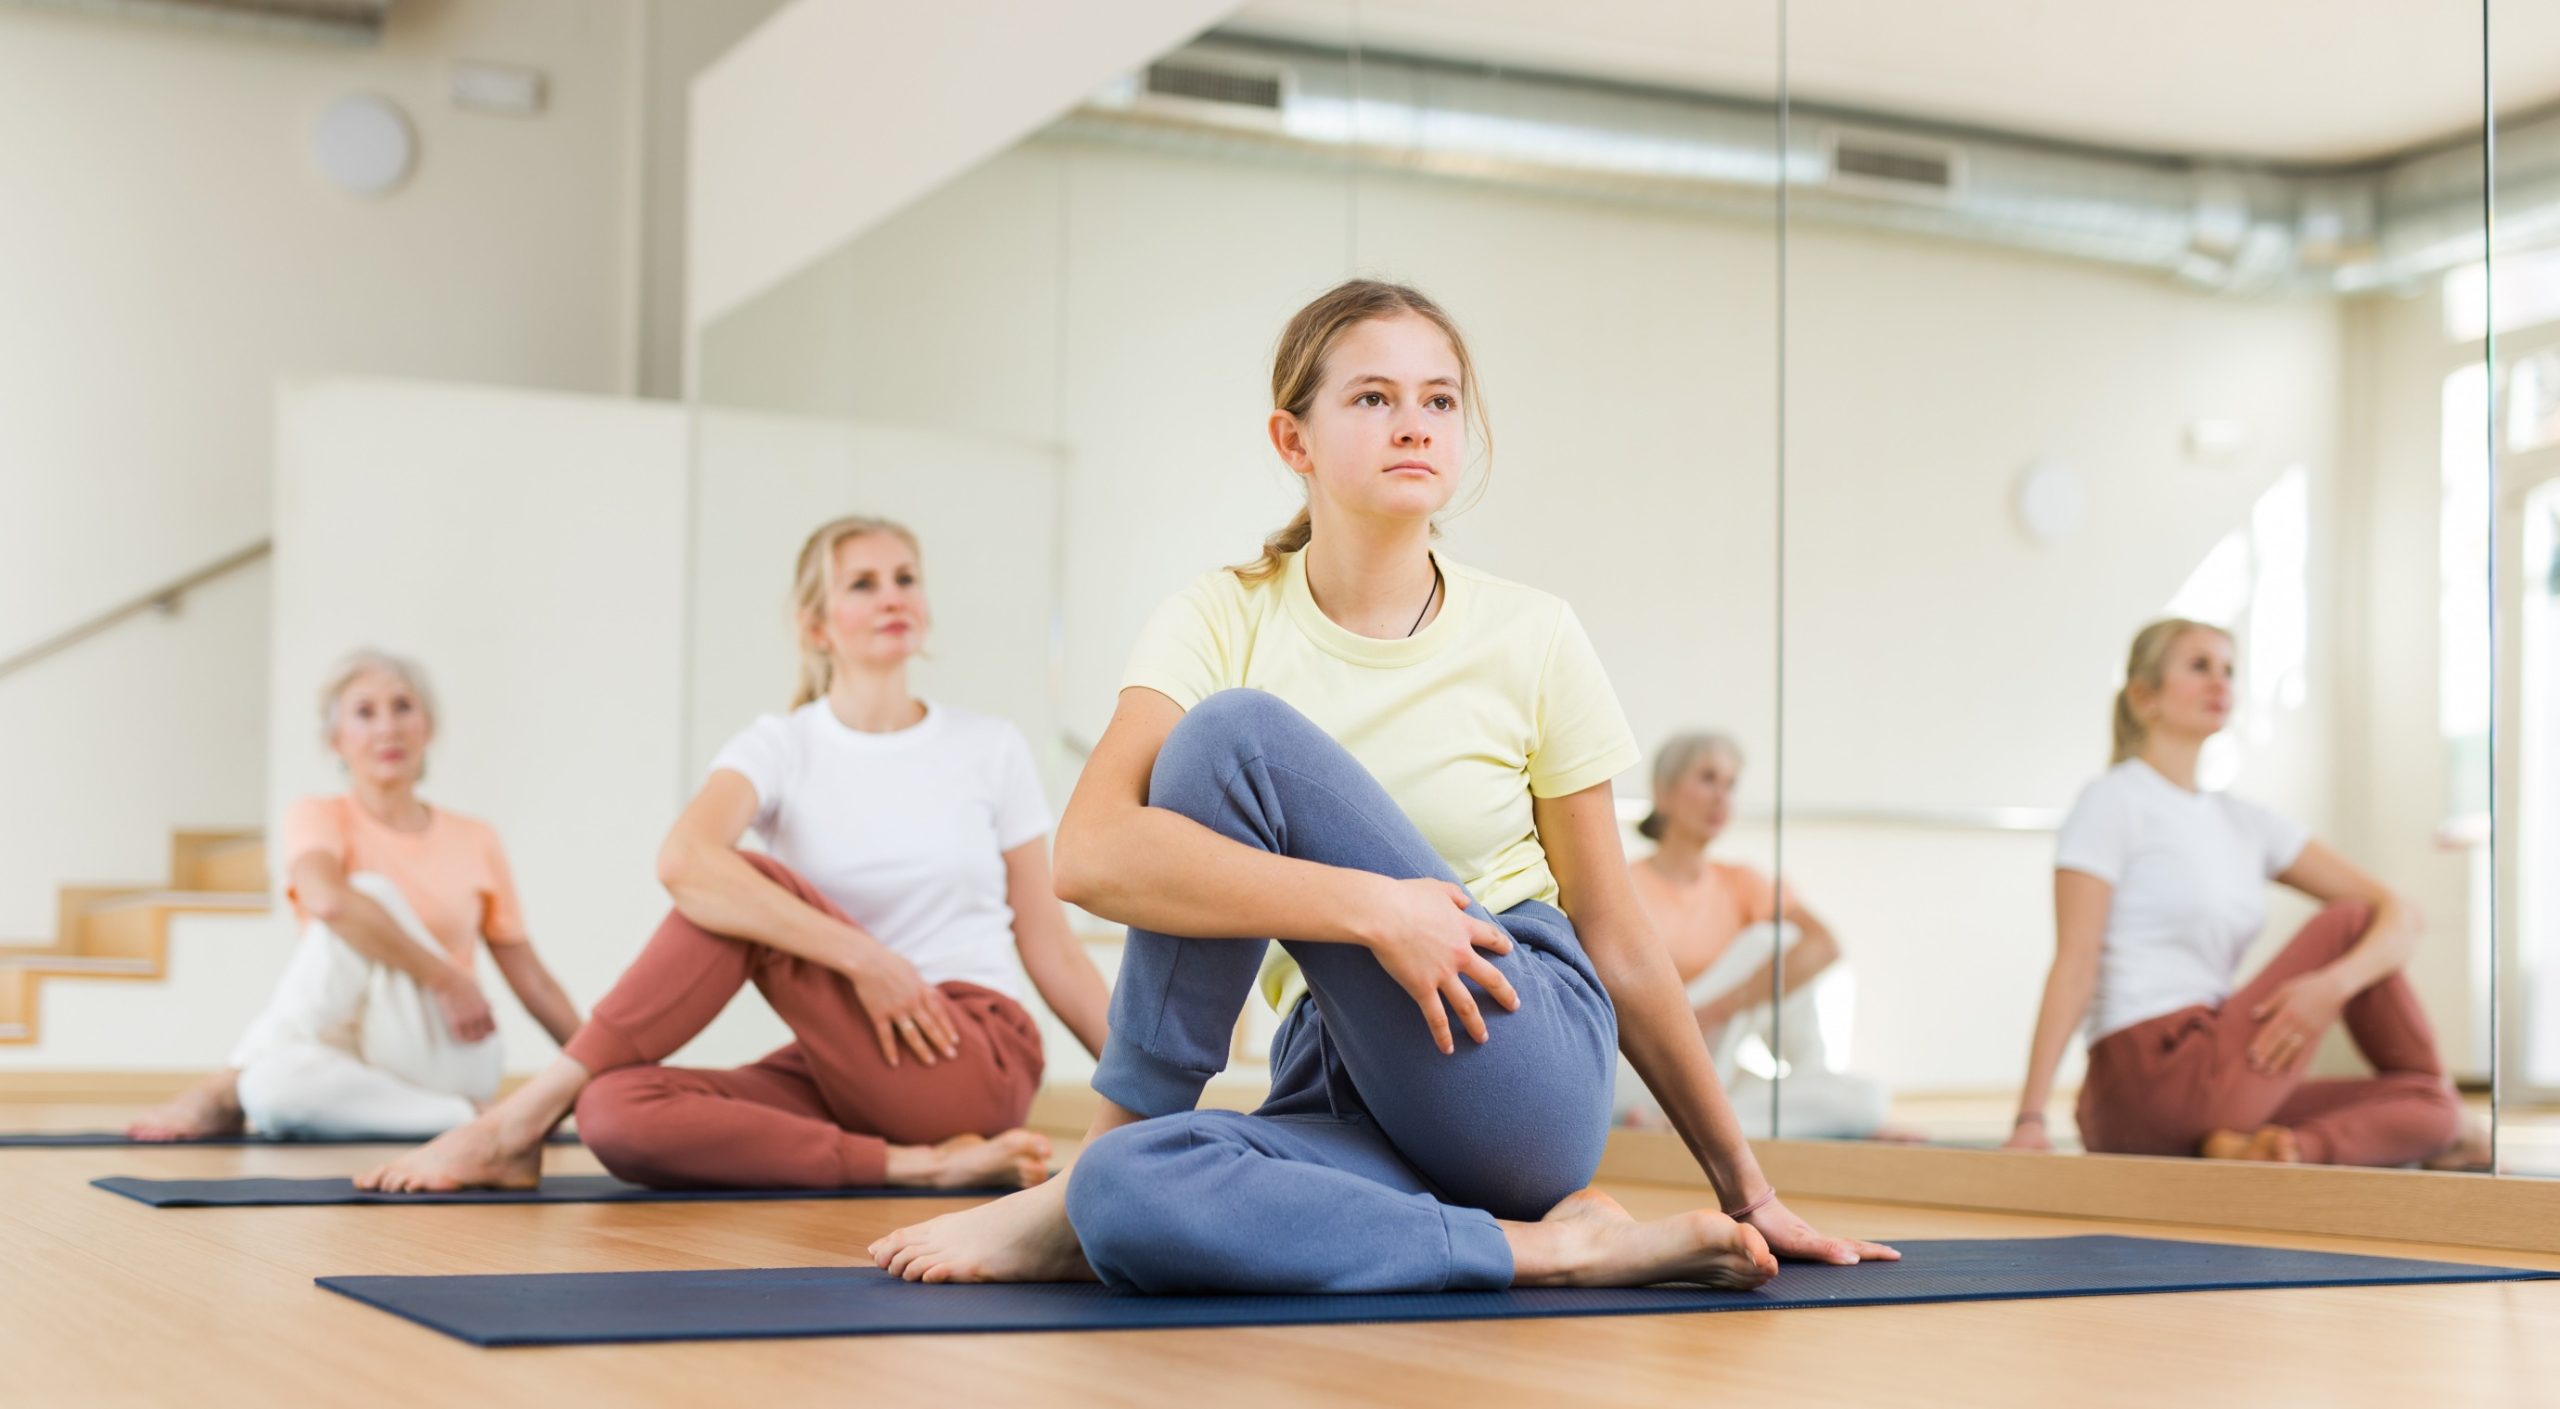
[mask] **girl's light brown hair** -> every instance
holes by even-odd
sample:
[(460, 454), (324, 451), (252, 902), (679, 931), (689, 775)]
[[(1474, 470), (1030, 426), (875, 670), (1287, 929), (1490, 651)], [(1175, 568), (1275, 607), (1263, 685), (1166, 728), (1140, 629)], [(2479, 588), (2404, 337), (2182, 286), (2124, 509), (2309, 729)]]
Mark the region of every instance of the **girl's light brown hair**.
[[(1272, 373), (1272, 405), (1301, 418), (1312, 410), (1334, 347), (1349, 329), (1371, 320), (1410, 315), (1429, 320), (1447, 337), (1460, 368), (1459, 398), (1489, 472), (1492, 442), (1467, 344), (1452, 318), (1427, 296), (1407, 285), (1357, 278), (1340, 283), (1299, 310), (1284, 328), (1275, 351)], [(1311, 512), (1303, 506), (1285, 526), (1265, 539), (1258, 560), (1228, 569), (1245, 582), (1265, 581), (1281, 569), (1283, 555), (1303, 549), (1312, 537)]]
[(797, 558), (792, 596), (794, 628), (799, 657), (798, 684), (792, 704), (796, 708), (825, 696), (831, 683), (833, 663), (823, 640), (826, 604), (834, 586), (834, 567), (837, 548), (847, 540), (873, 534), (889, 534), (901, 540), (915, 555), (920, 569), (923, 552), (913, 531), (888, 519), (866, 516), (845, 516), (823, 523), (806, 538)]
[(2184, 618), (2168, 618), (2149, 623), (2137, 633), (2130, 650), (2123, 683), (2115, 697), (2112, 714), (2113, 744), (2111, 765), (2120, 764), (2138, 755), (2147, 741), (2148, 729), (2135, 711), (2130, 693), (2137, 682), (2153, 693), (2162, 688), (2170, 658), (2179, 640), (2189, 632), (2207, 632), (2231, 641), (2231, 633), (2221, 627)]

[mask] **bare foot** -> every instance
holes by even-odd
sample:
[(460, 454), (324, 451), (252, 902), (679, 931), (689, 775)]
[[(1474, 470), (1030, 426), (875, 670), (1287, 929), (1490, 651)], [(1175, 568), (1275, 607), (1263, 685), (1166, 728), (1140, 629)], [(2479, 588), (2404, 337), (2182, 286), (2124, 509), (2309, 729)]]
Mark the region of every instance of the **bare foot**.
[(1096, 1280), (1067, 1216), (1065, 1202), (1066, 1178), (1048, 1180), (999, 1200), (896, 1230), (871, 1243), (868, 1250), (876, 1265), (912, 1282), (1044, 1282)]
[(897, 1185), (954, 1189), (979, 1189), (995, 1187), (1027, 1188), (1046, 1180), (1052, 1147), (1047, 1137), (1019, 1127), (990, 1138), (970, 1134), (957, 1136), (929, 1148), (892, 1148), (889, 1169), (889, 1182)]
[(532, 1189), (540, 1184), (542, 1135), (525, 1140), (504, 1129), (494, 1109), (416, 1149), (355, 1179), (358, 1188), (386, 1192), (437, 1192), (471, 1188)]
[(2202, 1158), (2261, 1162), (2298, 1163), (2300, 1159), (2298, 1140), (2290, 1128), (2270, 1124), (2246, 1134), (2230, 1130), (2217, 1130), (2208, 1134), (2200, 1144), (2198, 1153)]
[(2490, 1129), (2485, 1122), (2466, 1116), (2459, 1137), (2453, 1146), (2424, 1162), (2427, 1169), (2442, 1171), (2475, 1172), (2491, 1170), (2493, 1164), (2493, 1149)]
[(1606, 1287), (1681, 1282), (1731, 1289), (1750, 1289), (1778, 1275), (1778, 1264), (1759, 1231), (1712, 1210), (1695, 1210), (1652, 1222), (1637, 1222), (1613, 1199), (1596, 1189), (1585, 1189), (1567, 1197), (1537, 1223), (1503, 1223), (1515, 1260), (1515, 1285)]
[(225, 1071), (209, 1078), (163, 1105), (130, 1122), (126, 1133), (135, 1140), (149, 1142), (180, 1141), (238, 1135), (245, 1131), (245, 1118), (237, 1097), (237, 1073)]

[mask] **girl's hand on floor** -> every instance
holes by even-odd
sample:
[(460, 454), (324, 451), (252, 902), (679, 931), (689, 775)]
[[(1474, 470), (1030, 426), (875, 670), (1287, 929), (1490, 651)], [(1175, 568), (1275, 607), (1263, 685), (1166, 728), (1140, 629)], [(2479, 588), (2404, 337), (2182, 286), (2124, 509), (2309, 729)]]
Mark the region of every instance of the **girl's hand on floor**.
[(1776, 1199), (1769, 1200), (1743, 1220), (1762, 1234), (1770, 1249), (1778, 1258), (1848, 1265), (1864, 1261), (1896, 1261), (1901, 1257), (1898, 1251), (1886, 1245), (1822, 1235)]
[(2347, 997), (2325, 973), (2315, 971), (2288, 980), (2250, 1013), (2262, 1026), (2249, 1045), (2248, 1059), (2253, 1069), (2262, 1072), (2283, 1072), (2306, 1064), (2315, 1050), (2321, 1035), (2341, 1016)]
[(1478, 1044), (1488, 1036), (1479, 1005), (1463, 980), (1471, 978), (1507, 1011), (1519, 1008), (1517, 992), (1484, 954), (1508, 954), (1513, 941), (1499, 928), (1468, 913), (1472, 902), (1462, 886), (1434, 879), (1385, 880), (1382, 899), (1366, 913), (1373, 930), (1363, 940), (1382, 966), (1419, 1006), (1439, 1052), (1454, 1053), (1450, 1013)]
[(959, 1024), (944, 995), (926, 982), (911, 961), (871, 939), (845, 970), (872, 1024), (885, 1061), (892, 1069), (900, 1065), (902, 1044), (928, 1067), (958, 1054)]

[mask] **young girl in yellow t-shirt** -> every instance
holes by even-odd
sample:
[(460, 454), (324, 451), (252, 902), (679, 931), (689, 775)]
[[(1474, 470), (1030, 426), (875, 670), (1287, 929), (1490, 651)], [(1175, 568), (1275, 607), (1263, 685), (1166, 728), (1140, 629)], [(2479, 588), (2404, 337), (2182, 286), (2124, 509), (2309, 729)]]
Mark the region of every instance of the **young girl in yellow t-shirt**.
[[(1748, 1288), (1776, 1273), (1774, 1254), (1849, 1263), (1891, 1250), (1819, 1234), (1776, 1200), (1736, 1125), (1669, 960), (1631, 891), (1608, 782), (1639, 754), (1590, 642), (1562, 600), (1440, 559), (1430, 541), (1461, 475), (1476, 395), (1471, 361), (1451, 319), (1411, 288), (1352, 280), (1294, 316), (1276, 355), (1269, 435), (1309, 500), (1254, 564), (1209, 574), (1161, 608), (1139, 638), (1112, 721), (1081, 777), (1058, 833), (1060, 895), (1131, 928), (1095, 1086), (1105, 1105), (1070, 1177), (888, 1235), (871, 1247), (880, 1265), (918, 1281), (1087, 1278), (1138, 1291), (1392, 1291), (1693, 1281)], [(1641, 1224), (1589, 1184), (1605, 1139), (1616, 1053), (1624, 1048), (1719, 1191), (1723, 1207)], [(1271, 1098), (1254, 1114), (1193, 1109), (1258, 974), (1285, 1017), (1273, 1045)]]

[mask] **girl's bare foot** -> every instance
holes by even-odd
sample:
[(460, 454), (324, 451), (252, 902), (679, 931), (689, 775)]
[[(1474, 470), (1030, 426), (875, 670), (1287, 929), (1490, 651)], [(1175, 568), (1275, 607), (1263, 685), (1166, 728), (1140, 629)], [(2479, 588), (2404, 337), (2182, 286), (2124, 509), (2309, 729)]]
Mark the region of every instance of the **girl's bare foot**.
[(1096, 1280), (1066, 1214), (1066, 1178), (1047, 1180), (992, 1202), (896, 1230), (871, 1243), (868, 1250), (876, 1265), (912, 1282), (1043, 1282)]
[(1697, 1210), (1650, 1222), (1637, 1222), (1613, 1199), (1596, 1189), (1585, 1189), (1566, 1198), (1537, 1223), (1502, 1223), (1515, 1263), (1514, 1285), (1606, 1287), (1681, 1282), (1731, 1289), (1750, 1289), (1778, 1275), (1778, 1264), (1758, 1230), (1711, 1210)]
[(237, 1072), (226, 1071), (214, 1075), (165, 1104), (130, 1122), (126, 1133), (135, 1140), (149, 1142), (180, 1141), (238, 1135), (245, 1131), (245, 1118), (237, 1097)]
[(2198, 1153), (2202, 1158), (2262, 1162), (2295, 1163), (2300, 1161), (2298, 1141), (2291, 1128), (2270, 1124), (2246, 1134), (2230, 1130), (2217, 1130), (2208, 1134), (2200, 1144)]
[(930, 1147), (890, 1147), (887, 1182), (898, 1186), (961, 1189), (1000, 1187), (1027, 1188), (1047, 1178), (1051, 1144), (1045, 1136), (1019, 1127), (990, 1138), (970, 1134), (955, 1137)]
[(469, 1122), (392, 1161), (357, 1177), (354, 1182), (361, 1189), (386, 1192), (437, 1192), (464, 1189), (532, 1189), (540, 1184), (542, 1131), (527, 1139), (506, 1127), (499, 1108), (493, 1108)]

